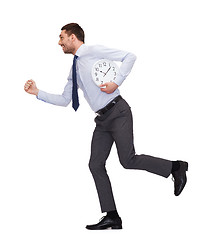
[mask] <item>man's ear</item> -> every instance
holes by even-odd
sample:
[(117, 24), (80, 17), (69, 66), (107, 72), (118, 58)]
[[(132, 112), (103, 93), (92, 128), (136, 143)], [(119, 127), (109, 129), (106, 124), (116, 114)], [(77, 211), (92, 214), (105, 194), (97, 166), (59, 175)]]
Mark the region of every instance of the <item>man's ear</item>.
[(74, 41), (77, 39), (75, 34), (71, 34), (71, 40)]

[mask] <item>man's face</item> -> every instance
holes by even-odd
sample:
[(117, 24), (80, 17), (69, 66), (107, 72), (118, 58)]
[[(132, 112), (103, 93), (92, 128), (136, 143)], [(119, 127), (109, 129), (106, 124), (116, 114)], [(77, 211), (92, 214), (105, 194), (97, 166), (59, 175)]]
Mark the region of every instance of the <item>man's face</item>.
[(59, 34), (60, 39), (58, 43), (62, 48), (62, 49), (66, 55), (68, 53), (73, 53), (74, 48), (73, 45), (73, 38), (72, 34), (69, 36), (67, 35), (65, 30), (63, 30), (60, 35)]

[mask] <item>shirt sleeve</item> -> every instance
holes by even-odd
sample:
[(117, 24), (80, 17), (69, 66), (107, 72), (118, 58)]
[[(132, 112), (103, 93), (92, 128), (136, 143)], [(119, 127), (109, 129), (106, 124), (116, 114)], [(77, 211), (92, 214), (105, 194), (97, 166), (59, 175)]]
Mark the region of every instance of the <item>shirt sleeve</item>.
[(114, 82), (119, 86), (121, 85), (123, 81), (124, 81), (131, 71), (132, 68), (136, 60), (136, 56), (133, 53), (120, 50), (111, 48), (103, 47), (105, 46), (97, 45), (99, 46), (95, 46), (94, 50), (99, 58), (105, 58), (113, 61), (117, 61), (122, 62), (116, 79)]
[(45, 102), (59, 106), (62, 106), (67, 107), (70, 102), (72, 98), (72, 80), (68, 78), (68, 81), (66, 85), (62, 94), (62, 95), (48, 93), (41, 90), (39, 90), (37, 97), (37, 99), (41, 100)]

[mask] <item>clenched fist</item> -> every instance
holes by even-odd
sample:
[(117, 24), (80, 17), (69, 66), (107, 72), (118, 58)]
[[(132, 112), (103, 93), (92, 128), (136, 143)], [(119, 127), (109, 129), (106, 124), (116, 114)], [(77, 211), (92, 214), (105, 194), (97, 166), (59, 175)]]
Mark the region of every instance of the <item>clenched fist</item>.
[(37, 95), (38, 95), (39, 90), (36, 86), (35, 81), (34, 82), (31, 78), (31, 80), (29, 80), (25, 83), (24, 88), (25, 91), (30, 94)]

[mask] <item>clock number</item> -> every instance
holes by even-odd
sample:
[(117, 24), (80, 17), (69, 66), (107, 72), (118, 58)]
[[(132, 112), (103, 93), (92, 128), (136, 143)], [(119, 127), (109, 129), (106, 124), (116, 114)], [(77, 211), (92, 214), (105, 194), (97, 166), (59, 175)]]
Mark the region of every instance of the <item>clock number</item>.
[(95, 72), (95, 76), (97, 76), (99, 74)]
[(115, 67), (111, 68), (114, 70), (112, 71), (115, 71)]
[(114, 76), (116, 76), (116, 72), (114, 72)]
[(96, 71), (99, 71), (99, 68), (95, 68)]
[(103, 66), (106, 66), (106, 62), (103, 62)]
[(99, 64), (99, 67), (102, 67), (102, 64)]
[(96, 81), (99, 81), (99, 78), (96, 78)]

